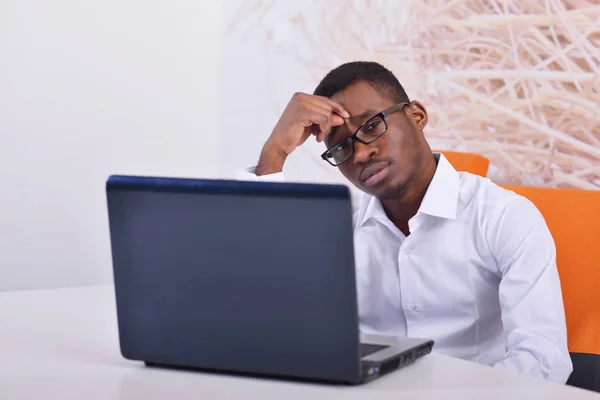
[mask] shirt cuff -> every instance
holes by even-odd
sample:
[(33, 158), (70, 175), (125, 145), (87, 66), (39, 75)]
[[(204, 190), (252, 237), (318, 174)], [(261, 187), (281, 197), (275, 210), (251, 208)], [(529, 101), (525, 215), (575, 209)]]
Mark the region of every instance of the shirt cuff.
[(235, 180), (254, 181), (282, 182), (284, 182), (284, 176), (283, 172), (276, 173), (258, 176), (255, 173), (256, 166), (238, 170), (237, 169), (235, 176)]

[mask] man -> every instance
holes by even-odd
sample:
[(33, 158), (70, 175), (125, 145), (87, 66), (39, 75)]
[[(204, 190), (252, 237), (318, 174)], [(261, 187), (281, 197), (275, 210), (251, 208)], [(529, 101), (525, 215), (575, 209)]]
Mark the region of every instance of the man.
[(325, 76), (312, 95), (298, 93), (293, 96), (264, 146), (257, 166), (239, 175), (243, 179), (283, 180), (282, 172), (286, 157), (313, 135), (328, 148), (321, 156), (364, 193), (354, 203), (354, 228), (360, 323), (363, 332), (435, 339), (436, 352), (564, 383), (573, 369), (567, 348), (565, 319), (553, 240), (542, 216), (530, 201), (473, 174), (455, 171), (443, 155), (432, 153), (423, 132), (429, 118), (424, 106), (417, 101), (410, 101), (401, 85), (391, 72), (379, 64), (370, 62), (352, 62), (340, 66)]

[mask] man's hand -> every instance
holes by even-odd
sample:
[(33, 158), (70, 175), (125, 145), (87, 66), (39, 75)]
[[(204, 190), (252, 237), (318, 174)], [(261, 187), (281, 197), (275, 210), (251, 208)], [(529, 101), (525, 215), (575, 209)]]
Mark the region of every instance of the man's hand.
[(344, 119), (350, 117), (347, 111), (339, 104), (326, 97), (297, 93), (291, 98), (269, 138), (263, 148), (260, 160), (255, 171), (256, 175), (265, 175), (282, 171), (287, 156), (306, 141), (313, 134), (318, 142), (324, 141), (334, 126), (344, 125)]

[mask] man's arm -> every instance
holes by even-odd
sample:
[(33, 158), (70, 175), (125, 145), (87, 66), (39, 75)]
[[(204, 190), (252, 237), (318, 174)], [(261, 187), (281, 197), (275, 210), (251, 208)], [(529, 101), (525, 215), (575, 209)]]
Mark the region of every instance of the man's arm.
[(344, 118), (350, 117), (347, 111), (339, 104), (326, 97), (310, 95), (302, 93), (296, 93), (292, 97), (278, 121), (270, 136), (264, 145), (257, 166), (245, 171), (238, 171), (236, 178), (242, 180), (272, 180), (279, 181), (283, 180), (282, 170), (288, 155), (305, 142), (313, 134), (318, 142), (324, 141), (331, 131), (331, 127), (344, 125)]
[(257, 176), (261, 176), (282, 173), (284, 165), (288, 155), (278, 147), (270, 139), (265, 143), (260, 156), (259, 161), (254, 172)]
[(236, 180), (261, 181), (284, 182), (283, 166), (287, 156), (278, 153), (277, 149), (269, 150), (269, 143), (268, 140), (263, 149), (258, 163), (256, 166), (236, 171)]
[(498, 263), (502, 278), (499, 289), (499, 295), (505, 339), (505, 357), (495, 365), (528, 375), (535, 376), (551, 381), (565, 383), (572, 372), (572, 365), (567, 347), (566, 326), (562, 293), (557, 269), (555, 244), (543, 217), (533, 203), (521, 196), (515, 196), (509, 200), (487, 230), (489, 245)]

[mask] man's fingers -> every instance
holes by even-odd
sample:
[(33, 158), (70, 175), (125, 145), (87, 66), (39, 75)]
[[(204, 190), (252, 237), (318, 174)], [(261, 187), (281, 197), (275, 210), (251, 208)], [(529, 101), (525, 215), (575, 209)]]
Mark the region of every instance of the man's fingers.
[(339, 126), (344, 124), (345, 123), (344, 119), (335, 114), (332, 114), (330, 118), (331, 127), (332, 126)]
[(331, 108), (333, 112), (337, 113), (339, 115), (343, 118), (348, 118), (350, 117), (349, 113), (345, 110), (343, 106), (336, 102), (326, 97), (322, 96), (314, 96), (317, 98), (323, 101), (328, 104)]
[(332, 115), (331, 110), (324, 105), (319, 103), (309, 103), (304, 106), (305, 119), (315, 124), (321, 124), (329, 122), (330, 116)]
[(329, 134), (331, 130), (331, 124), (329, 120), (328, 118), (326, 123), (319, 124), (320, 132), (316, 135), (316, 139), (319, 143), (325, 140), (325, 139)]
[(318, 124), (313, 124), (308, 128), (310, 131), (310, 133), (316, 137), (319, 133), (321, 128), (320, 127)]
[(305, 106), (306, 110), (309, 114), (322, 114), (328, 116), (330, 120), (331, 126), (339, 126), (344, 124), (345, 122), (344, 118), (343, 118), (337, 114), (332, 112), (331, 108), (325, 104), (321, 102), (317, 103), (312, 103)]
[(328, 118), (332, 113), (331, 107), (324, 103), (320, 102), (309, 102), (304, 105), (304, 111), (308, 117), (318, 116), (323, 116)]
[(319, 125), (320, 132), (317, 136), (317, 142), (323, 142), (331, 132), (331, 128), (335, 126), (339, 126), (345, 124), (345, 120), (335, 114), (331, 114), (327, 122)]
[(338, 115), (332, 112), (331, 108), (327, 103), (319, 101), (306, 103), (303, 111), (306, 116), (303, 124), (306, 128), (312, 125), (311, 132), (316, 138), (317, 142), (323, 142), (330, 133), (332, 126), (339, 126), (344, 124), (345, 120)]
[(313, 124), (321, 124), (327, 122), (331, 113), (329, 109), (325, 107), (321, 104), (305, 104), (303, 108), (302, 115), (303, 126), (307, 127)]

